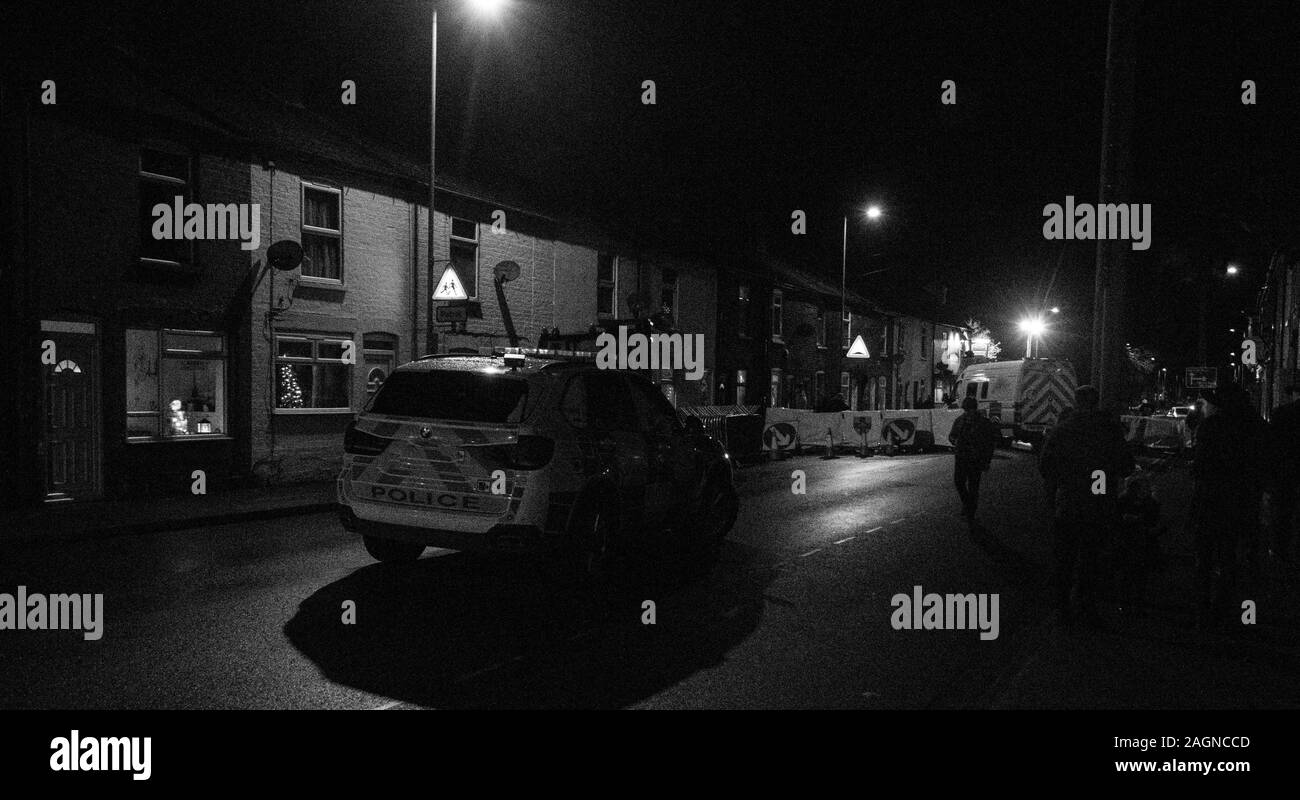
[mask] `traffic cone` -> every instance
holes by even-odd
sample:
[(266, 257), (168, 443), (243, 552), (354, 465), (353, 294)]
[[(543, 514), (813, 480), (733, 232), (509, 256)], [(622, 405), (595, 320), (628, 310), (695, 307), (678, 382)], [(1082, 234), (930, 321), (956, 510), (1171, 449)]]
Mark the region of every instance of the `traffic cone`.
[(828, 427), (827, 432), (826, 454), (823, 456), (823, 460), (834, 459), (839, 458), (835, 453), (832, 429)]

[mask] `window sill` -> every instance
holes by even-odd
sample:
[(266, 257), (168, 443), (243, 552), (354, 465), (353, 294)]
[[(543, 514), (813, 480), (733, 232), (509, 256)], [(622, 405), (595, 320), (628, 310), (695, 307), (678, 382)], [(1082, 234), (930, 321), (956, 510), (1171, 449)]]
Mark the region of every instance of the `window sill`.
[(310, 408), (291, 409), (287, 408), (277, 408), (272, 410), (274, 415), (351, 415), (357, 412), (350, 408), (324, 408), (320, 409)]
[(183, 436), (157, 437), (128, 437), (124, 440), (129, 445), (169, 443), (187, 443), (213, 441), (234, 441), (232, 436), (225, 434), (188, 434)]
[(347, 287), (344, 280), (324, 278), (312, 276), (301, 276), (297, 285), (307, 287), (329, 289), (340, 291), (345, 291)]

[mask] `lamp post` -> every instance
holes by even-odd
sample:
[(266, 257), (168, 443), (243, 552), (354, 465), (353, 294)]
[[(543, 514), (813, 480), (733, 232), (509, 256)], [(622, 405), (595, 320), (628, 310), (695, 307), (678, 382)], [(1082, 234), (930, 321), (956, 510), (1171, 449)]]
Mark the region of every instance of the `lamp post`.
[[(843, 330), (843, 323), (847, 311), (846, 294), (846, 279), (848, 214), (843, 216), (841, 274), (841, 339), (843, 340), (848, 332)], [(873, 221), (878, 219), (883, 215), (882, 207), (872, 204), (863, 211), (866, 218)], [(848, 346), (842, 343), (841, 348)]]
[[(435, 210), (436, 188), (436, 115), (437, 93), (438, 0), (431, 2), (431, 57), (430, 61), (431, 93), (429, 154), (428, 260), (430, 290), (427, 305), (427, 329), (426, 340), (427, 352), (431, 354), (436, 350), (436, 341), (432, 293), (432, 285), (437, 279), (435, 252), (436, 233)], [(467, 0), (467, 5), (480, 16), (495, 16), (509, 0)]]
[(1033, 317), (1021, 320), (1019, 324), (1019, 329), (1026, 334), (1026, 348), (1025, 359), (1029, 359), (1033, 357), (1033, 348), (1036, 341), (1046, 330), (1046, 324), (1041, 317)]
[[(851, 342), (845, 341), (851, 333), (851, 329), (845, 329), (845, 318), (847, 314), (846, 278), (847, 274), (847, 247), (848, 215), (844, 215), (842, 233), (841, 272), (841, 313), (840, 318), (841, 342), (840, 349), (845, 350), (851, 346)], [(880, 206), (874, 204), (867, 207), (864, 211), (864, 216), (869, 220), (875, 220), (880, 218), (883, 212)], [(851, 408), (856, 408), (856, 391), (851, 391), (853, 396), (849, 399)]]

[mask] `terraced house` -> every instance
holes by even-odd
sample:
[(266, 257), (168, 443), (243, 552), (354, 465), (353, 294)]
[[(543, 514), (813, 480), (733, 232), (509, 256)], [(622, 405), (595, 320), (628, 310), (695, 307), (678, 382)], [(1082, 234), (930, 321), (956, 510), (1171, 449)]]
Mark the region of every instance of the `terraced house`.
[[(630, 316), (634, 305), (664, 312), (677, 330), (705, 334), (711, 369), (716, 281), (711, 270), (694, 261), (625, 246), (590, 224), (563, 221), (499, 191), (440, 175), (431, 259), (429, 249), (427, 166), (327, 125), (305, 109), (253, 88), (237, 92), (161, 78), (125, 52), (110, 52), (82, 74), (62, 74), (58, 105), (40, 105), (40, 65), (3, 82), (3, 131), (5, 261), (1, 288), (8, 303), (4, 347), (17, 368), (16, 387), (2, 402), (13, 424), (2, 434), (18, 468), (4, 475), (8, 494), (34, 504), (193, 491), (199, 470), (210, 493), (241, 482), (326, 479), (338, 470), (342, 430), (396, 365), (429, 352), (508, 345), (536, 345), (546, 333), (583, 331)], [(233, 206), (256, 215), (260, 246), (250, 250), (237, 238), (161, 239), (154, 235), (154, 206), (180, 197), (183, 206)], [(285, 240), (300, 245), (303, 257), (293, 269), (268, 269), (268, 247)], [(683, 402), (707, 401), (709, 380), (688, 386), (663, 375), (665, 392)], [(462, 302), (434, 300), (435, 287), (450, 267), (468, 298)]]

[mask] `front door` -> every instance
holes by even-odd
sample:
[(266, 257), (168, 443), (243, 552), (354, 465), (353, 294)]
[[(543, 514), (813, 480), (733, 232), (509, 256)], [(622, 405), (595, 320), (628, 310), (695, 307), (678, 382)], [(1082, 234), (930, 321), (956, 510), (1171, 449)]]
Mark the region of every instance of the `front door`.
[(42, 328), (43, 419), (41, 449), (43, 464), (45, 498), (47, 502), (87, 499), (99, 496), (100, 457), (97, 329), (95, 323), (43, 320)]

